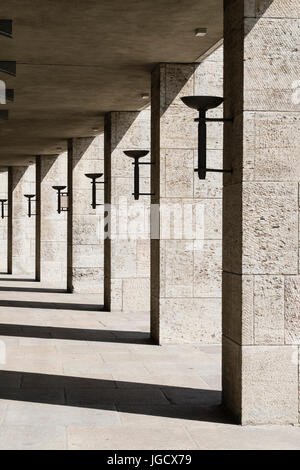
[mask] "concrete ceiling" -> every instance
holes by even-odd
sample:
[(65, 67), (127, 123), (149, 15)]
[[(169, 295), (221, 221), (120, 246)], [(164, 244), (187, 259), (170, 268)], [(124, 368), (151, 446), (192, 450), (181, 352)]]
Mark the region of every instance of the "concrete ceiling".
[[(9, 109), (9, 121), (0, 121), (0, 165), (28, 163), (34, 155), (59, 153), (59, 148), (66, 149), (66, 138), (95, 135), (103, 129), (103, 116), (105, 112), (116, 110), (138, 110), (145, 106), (141, 93), (150, 93), (150, 72), (157, 62), (193, 62), (221, 39), (223, 34), (222, 15), (223, 0), (26, 0), (7, 0), (0, 5), (0, 19), (13, 19), (13, 39), (0, 36), (0, 60), (17, 61), (17, 76), (13, 77), (0, 73), (0, 80), (5, 80), (7, 88), (15, 88), (15, 102), (1, 105), (0, 109)], [(207, 27), (209, 33), (204, 37), (195, 37), (194, 30), (199, 27)], [(100, 128), (96, 133), (92, 128)]]

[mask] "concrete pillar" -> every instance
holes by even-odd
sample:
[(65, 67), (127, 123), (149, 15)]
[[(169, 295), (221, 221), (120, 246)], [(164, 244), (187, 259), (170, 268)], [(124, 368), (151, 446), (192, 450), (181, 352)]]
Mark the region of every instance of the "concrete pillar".
[(224, 402), (242, 424), (277, 423), (298, 423), (298, 351), (300, 339), (300, 294), (298, 212), (299, 208), (298, 192), (300, 177), (299, 129), (299, 47), (299, 1), (264, 0), (252, 1), (229, 0), (225, 2), (224, 31), (224, 107), (225, 117), (234, 117), (234, 122), (225, 125), (224, 144), (224, 165), (233, 168), (233, 174), (224, 177), (223, 286), (223, 384)]
[[(8, 220), (7, 215), (7, 205), (4, 209), (5, 213), (5, 218), (0, 218), (0, 273), (8, 273), (8, 260), (7, 253), (8, 255), (7, 244), (7, 224)], [(1, 199), (8, 199), (8, 173), (7, 168), (0, 168), (0, 189), (1, 187), (0, 196)], [(1, 211), (1, 205), (0, 208)]]
[(7, 216), (8, 214), (7, 221), (7, 273), (12, 275), (12, 255), (13, 227), (13, 216), (12, 218), (13, 210), (13, 172), (12, 167), (8, 167), (8, 191), (7, 195), (8, 197)]
[(35, 278), (35, 215), (30, 218), (27, 216), (28, 210), (27, 200), (23, 194), (35, 194), (35, 164), (27, 167), (10, 167), (11, 179), (9, 186), (10, 193), (9, 197), (10, 201), (10, 218), (12, 225), (12, 235), (10, 229), (11, 243), (11, 248), (10, 253), (12, 264), (12, 273), (20, 275), (27, 275)]
[(55, 185), (67, 185), (67, 153), (65, 152), (57, 156), (48, 156), (44, 155), (38, 158), (37, 164), (40, 168), (40, 176), (37, 193), (40, 192), (40, 280), (48, 287), (62, 289), (66, 289), (67, 255), (67, 212), (57, 213), (57, 192), (51, 187)]
[[(70, 139), (68, 145), (68, 189), (69, 199), (68, 222), (68, 252), (67, 285), (68, 291), (95, 294), (99, 294), (99, 303), (103, 303), (103, 285), (104, 281), (103, 266), (103, 228), (104, 206), (99, 206), (94, 210), (91, 206), (92, 197), (91, 180), (86, 177), (84, 173), (94, 173), (103, 172), (103, 158), (104, 150), (103, 135), (95, 137)], [(97, 202), (103, 204), (103, 185), (97, 185)]]
[[(150, 255), (149, 220), (150, 196), (140, 196), (140, 200), (135, 200), (132, 194), (134, 189), (134, 175), (133, 160), (124, 154), (124, 150), (150, 150), (150, 113), (148, 109), (140, 112), (113, 112), (106, 115), (105, 128), (105, 178), (108, 182), (105, 186), (105, 202), (111, 210), (108, 211), (110, 238), (105, 238), (105, 309), (112, 311), (139, 312), (149, 312), (150, 306)], [(140, 166), (140, 192), (150, 193), (150, 165)], [(150, 162), (150, 154), (143, 159)]]
[(34, 205), (35, 209), (35, 221), (36, 219), (35, 228), (35, 280), (39, 282), (41, 281), (41, 156), (36, 156), (35, 173), (35, 201)]
[[(206, 181), (200, 181), (194, 170), (197, 166), (197, 125), (194, 121), (198, 114), (184, 105), (180, 98), (189, 95), (215, 95), (222, 96), (223, 70), (222, 48), (198, 64), (158, 64), (152, 74), (151, 128), (152, 170), (152, 201), (151, 224), (152, 231), (151, 242), (151, 333), (156, 342), (161, 343), (173, 342), (178, 343), (219, 343), (221, 339), (221, 257), (222, 175), (208, 172)], [(208, 167), (222, 168), (222, 125), (215, 123), (207, 125)], [(210, 111), (210, 116), (222, 115), (222, 109)]]

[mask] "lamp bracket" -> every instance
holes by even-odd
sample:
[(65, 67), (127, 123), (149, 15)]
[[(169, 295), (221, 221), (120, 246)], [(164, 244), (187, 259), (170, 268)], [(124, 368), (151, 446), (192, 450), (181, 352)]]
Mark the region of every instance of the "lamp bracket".
[[(204, 168), (200, 168), (200, 170), (203, 170), (207, 172), (216, 172), (227, 173), (231, 173), (234, 171), (231, 169), (214, 169)], [(197, 168), (193, 170), (195, 171), (193, 172), (198, 172), (198, 168)]]
[(195, 122), (203, 121), (208, 122), (233, 122), (234, 120), (234, 118), (214, 118), (198, 117), (200, 118), (195, 118), (194, 121)]

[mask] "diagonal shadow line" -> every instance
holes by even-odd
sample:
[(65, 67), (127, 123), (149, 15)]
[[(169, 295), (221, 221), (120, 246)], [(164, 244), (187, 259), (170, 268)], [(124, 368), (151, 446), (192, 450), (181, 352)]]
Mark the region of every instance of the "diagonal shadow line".
[(86, 341), (105, 342), (120, 343), (137, 344), (153, 344), (153, 340), (151, 338), (149, 333), (137, 331), (102, 330), (90, 329), (68, 328), (26, 325), (6, 324), (0, 324), (0, 336), (14, 336), (21, 337), (42, 338), (68, 340)]
[(0, 371), (0, 399), (49, 404), (101, 410), (119, 411), (128, 413), (168, 417), (174, 418), (225, 423), (232, 422), (231, 418), (221, 404), (221, 391), (154, 384), (75, 377), (43, 374), (18, 371)]
[(49, 302), (29, 301), (5, 300), (0, 299), (0, 307), (28, 308), (47, 309), (71, 310), (90, 311), (104, 311), (104, 305), (86, 304), (64, 303)]
[(64, 294), (70, 293), (65, 289), (58, 289), (52, 288), (54, 289), (48, 288), (41, 288), (27, 287), (18, 287), (0, 286), (0, 291), (9, 292), (9, 291), (16, 292), (31, 292), (44, 293), (42, 292), (49, 293), (66, 293)]

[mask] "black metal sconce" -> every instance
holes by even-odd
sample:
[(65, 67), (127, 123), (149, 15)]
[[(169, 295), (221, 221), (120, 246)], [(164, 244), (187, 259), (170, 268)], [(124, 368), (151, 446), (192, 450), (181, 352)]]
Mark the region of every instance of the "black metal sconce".
[(16, 76), (16, 62), (14, 61), (0, 61), (0, 71), (9, 75)]
[(195, 122), (198, 122), (198, 168), (193, 171), (198, 172), (198, 177), (202, 180), (206, 178), (206, 172), (219, 172), (232, 173), (232, 169), (211, 169), (206, 167), (206, 122), (218, 122), (233, 121), (233, 119), (219, 118), (206, 118), (206, 112), (210, 109), (216, 108), (225, 100), (221, 97), (209, 96), (188, 96), (180, 98), (184, 104), (191, 108), (196, 109), (199, 113), (199, 118), (195, 119)]
[(8, 120), (9, 113), (8, 110), (0, 110), (0, 120)]
[(134, 190), (133, 194), (135, 200), (139, 200), (139, 196), (142, 195), (153, 195), (153, 193), (141, 193), (139, 190), (139, 166), (142, 165), (151, 165), (154, 163), (152, 162), (140, 162), (139, 159), (149, 154), (149, 151), (145, 150), (127, 150), (129, 151), (124, 151), (124, 154), (134, 159), (133, 166), (134, 164)]
[[(59, 214), (64, 211), (68, 211), (68, 192), (64, 192), (64, 189), (66, 189), (66, 186), (52, 186), (53, 189), (57, 191), (58, 201), (57, 211)], [(64, 200), (62, 199), (65, 198)]]
[(92, 201), (91, 205), (93, 209), (96, 209), (97, 205), (98, 206), (104, 205), (102, 204), (98, 204), (96, 201), (96, 192), (97, 190), (96, 185), (99, 184), (103, 184), (106, 182), (104, 181), (96, 181), (97, 179), (102, 177), (103, 175), (103, 173), (89, 173), (84, 175), (93, 181), (91, 181), (92, 187)]
[(6, 199), (0, 199), (1, 209), (1, 218), (3, 219), (8, 216), (5, 215), (5, 206), (9, 205), (7, 203), (8, 200)]
[(14, 89), (6, 89), (5, 94), (6, 92), (6, 101), (8, 101), (13, 102), (14, 100)]
[(35, 194), (24, 194), (24, 195), (28, 200), (28, 217), (31, 217), (33, 215), (37, 215), (32, 213), (32, 202), (33, 202), (37, 201), (33, 199), (35, 196)]
[(6, 19), (0, 19), (0, 35), (2, 35), (7, 37), (12, 38), (12, 20)]

